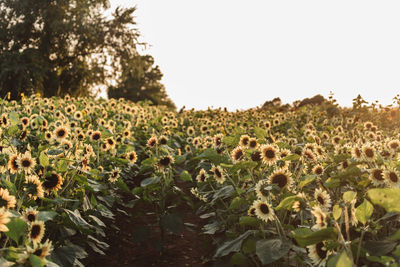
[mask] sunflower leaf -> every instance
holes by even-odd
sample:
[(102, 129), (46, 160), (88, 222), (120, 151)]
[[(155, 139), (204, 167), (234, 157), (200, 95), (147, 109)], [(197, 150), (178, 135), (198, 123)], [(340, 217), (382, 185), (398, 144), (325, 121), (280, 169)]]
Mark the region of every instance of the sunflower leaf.
[(331, 257), (327, 263), (327, 266), (330, 267), (334, 267), (349, 266), (353, 266), (353, 262), (344, 249), (340, 254), (338, 254), (333, 257)]
[(370, 199), (374, 204), (379, 205), (385, 208), (387, 212), (400, 212), (400, 188), (377, 188), (373, 189), (370, 189), (367, 193)]
[(214, 256), (216, 258), (225, 256), (231, 253), (232, 252), (238, 252), (240, 249), (243, 241), (255, 231), (251, 230), (248, 230), (243, 234), (236, 238), (232, 240), (224, 242), (217, 250)]
[(291, 246), (290, 242), (286, 241), (282, 241), (281, 239), (270, 239), (266, 240), (265, 239), (257, 241), (256, 246), (256, 254), (264, 266), (275, 261), (281, 258), (288, 253), (289, 250)]
[(27, 223), (23, 220), (17, 217), (11, 218), (11, 221), (8, 223), (6, 225), (9, 230), (4, 234), (13, 240), (18, 244), (19, 242), (20, 237), (25, 234), (25, 232), (28, 228), (28, 227)]
[(337, 230), (331, 227), (328, 227), (315, 232), (312, 232), (310, 229), (306, 230), (304, 230), (308, 228), (299, 228), (291, 232), (293, 236), (297, 242), (301, 247), (305, 247), (309, 245), (315, 244), (325, 240), (335, 240), (337, 237)]
[(364, 199), (364, 202), (357, 207), (356, 210), (355, 215), (358, 220), (364, 225), (365, 225), (367, 221), (371, 216), (373, 212), (373, 206), (368, 200)]
[(289, 196), (282, 200), (276, 208), (276, 210), (286, 209), (290, 209), (295, 201), (300, 200), (301, 198), (295, 195), (293, 196)]

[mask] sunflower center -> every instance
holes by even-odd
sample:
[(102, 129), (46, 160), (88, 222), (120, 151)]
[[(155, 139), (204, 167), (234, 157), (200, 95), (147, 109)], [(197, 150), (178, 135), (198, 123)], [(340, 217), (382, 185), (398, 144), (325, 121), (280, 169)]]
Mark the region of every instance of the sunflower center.
[(27, 217), (28, 221), (33, 222), (36, 220), (36, 216), (33, 214), (31, 213), (27, 215)]
[(321, 242), (319, 243), (317, 243), (316, 248), (316, 252), (320, 259), (325, 259), (327, 255), (327, 252), (321, 248), (323, 248), (323, 243)]
[(2, 198), (0, 198), (0, 207), (7, 207), (8, 203), (8, 201)]
[(374, 178), (377, 180), (382, 181), (383, 179), (382, 170), (375, 170), (373, 174)]
[(323, 197), (319, 195), (317, 198), (317, 201), (322, 205), (324, 205), (325, 202)]
[(396, 173), (392, 172), (390, 172), (389, 177), (391, 181), (396, 183), (397, 181), (398, 183), (398, 177)]
[(214, 172), (216, 173), (214, 174), (218, 177), (221, 177), (222, 175), (218, 168), (216, 168)]
[(33, 225), (30, 233), (31, 239), (32, 237), (34, 239), (38, 237), (41, 231), (41, 227), (38, 225)]
[(257, 146), (257, 142), (255, 141), (251, 141), (249, 145), (250, 145), (251, 148), (253, 148)]
[(165, 157), (160, 160), (160, 164), (163, 166), (165, 166), (169, 165), (170, 161), (170, 158), (169, 157)]
[(96, 134), (93, 134), (92, 138), (94, 139), (92, 140), (99, 140), (100, 139), (100, 135), (98, 133), (94, 133)]
[(316, 167), (315, 173), (319, 175), (320, 174), (322, 173), (322, 168), (318, 167), (317, 169)]
[(268, 214), (269, 213), (269, 209), (268, 205), (267, 205), (263, 203), (263, 204), (260, 205), (260, 209), (263, 214)]
[(164, 145), (167, 144), (167, 140), (165, 138), (161, 138), (163, 139), (160, 139), (160, 144)]
[(270, 159), (273, 159), (275, 156), (275, 152), (274, 151), (269, 149), (270, 150), (266, 150), (265, 152), (265, 156)]
[(369, 148), (365, 150), (365, 153), (367, 157), (372, 158), (374, 155), (374, 153), (372, 149)]
[(21, 165), (26, 168), (31, 166), (31, 161), (28, 159), (22, 159), (21, 161)]
[(47, 189), (51, 189), (55, 187), (58, 183), (59, 182), (59, 178), (57, 174), (53, 174), (49, 176), (48, 176), (43, 183), (43, 186)]
[(271, 180), (271, 183), (276, 184), (281, 188), (285, 187), (287, 185), (288, 181), (288, 177), (284, 174), (278, 174), (274, 176), (273, 176)]
[(243, 156), (243, 152), (240, 150), (236, 152), (234, 156), (235, 160), (241, 159), (240, 158)]
[(63, 138), (66, 132), (65, 131), (65, 130), (62, 129), (57, 132), (57, 136), (61, 138), (62, 136)]

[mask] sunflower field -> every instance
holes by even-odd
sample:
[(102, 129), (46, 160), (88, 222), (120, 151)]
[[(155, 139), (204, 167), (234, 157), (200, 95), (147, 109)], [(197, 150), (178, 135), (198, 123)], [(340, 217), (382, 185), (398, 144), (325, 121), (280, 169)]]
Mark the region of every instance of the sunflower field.
[[(154, 214), (154, 224), (160, 229), (160, 252), (164, 249), (164, 236), (179, 233), (183, 227), (189, 227), (178, 213), (182, 205), (190, 206), (203, 224), (197, 234), (208, 238), (213, 253), (204, 256), (204, 266), (400, 266), (400, 116), (398, 106), (382, 107), (355, 99), (352, 108), (340, 108), (331, 100), (321, 105), (310, 105), (301, 107), (275, 106), (232, 112), (220, 109), (202, 111), (184, 110), (177, 112), (143, 103), (133, 103), (122, 99), (98, 100), (87, 98), (45, 98), (35, 95), (18, 101), (0, 100), (0, 266), (84, 266), (83, 262), (89, 255), (105, 253), (109, 248), (106, 238), (110, 223), (122, 210), (114, 208), (116, 204), (126, 207), (145, 207), (143, 211), (130, 216), (139, 218), (145, 212)], [(149, 238), (149, 227), (145, 225), (132, 233), (139, 243)]]

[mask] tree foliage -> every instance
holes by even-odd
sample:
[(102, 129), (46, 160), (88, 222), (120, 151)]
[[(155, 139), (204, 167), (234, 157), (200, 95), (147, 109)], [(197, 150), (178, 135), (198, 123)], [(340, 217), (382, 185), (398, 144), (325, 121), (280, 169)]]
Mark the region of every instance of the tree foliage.
[(122, 73), (120, 83), (116, 86), (110, 86), (108, 89), (108, 97), (117, 99), (122, 97), (136, 102), (137, 101), (150, 100), (153, 104), (162, 105), (175, 109), (176, 107), (167, 94), (164, 86), (160, 81), (163, 75), (158, 66), (154, 66), (154, 58), (149, 55), (144, 55), (142, 56), (137, 56), (128, 60), (124, 60)]
[[(38, 92), (47, 97), (58, 95), (86, 96), (93, 94), (93, 89), (102, 85), (108, 86), (110, 81), (119, 79), (126, 66), (132, 66), (139, 57), (136, 46), (143, 45), (138, 41), (139, 31), (134, 27), (135, 23), (133, 15), (136, 8), (116, 9), (112, 16), (106, 17), (104, 11), (109, 8), (108, 0), (4, 0), (0, 0), (0, 97), (4, 97), (10, 91), (13, 99), (18, 98), (21, 93), (28, 94)], [(155, 68), (154, 75), (161, 75), (159, 69)]]

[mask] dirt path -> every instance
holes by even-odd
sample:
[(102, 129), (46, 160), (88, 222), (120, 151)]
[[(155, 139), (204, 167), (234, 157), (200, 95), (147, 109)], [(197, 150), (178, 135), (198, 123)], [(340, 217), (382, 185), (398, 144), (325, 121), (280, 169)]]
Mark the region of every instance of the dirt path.
[[(139, 244), (133, 242), (132, 231), (137, 226), (146, 224), (148, 225), (155, 222), (155, 215), (135, 216), (130, 216), (145, 207), (135, 207), (131, 209), (117, 207), (126, 211), (127, 215), (119, 213), (114, 222), (114, 228), (111, 221), (107, 225), (107, 242), (110, 246), (105, 255), (100, 255), (94, 252), (90, 252), (88, 257), (84, 262), (85, 266), (100, 266), (104, 267), (113, 266), (211, 266), (211, 264), (206, 262), (204, 257), (210, 253), (210, 246), (204, 236), (199, 235), (197, 229), (191, 229), (185, 226), (179, 236), (168, 232), (165, 236), (165, 244), (163, 253), (155, 249), (154, 245), (159, 240), (159, 228), (155, 226), (150, 228), (150, 239)], [(183, 219), (183, 222), (192, 224), (200, 228), (202, 222), (193, 212), (189, 207), (184, 207), (178, 210)]]

